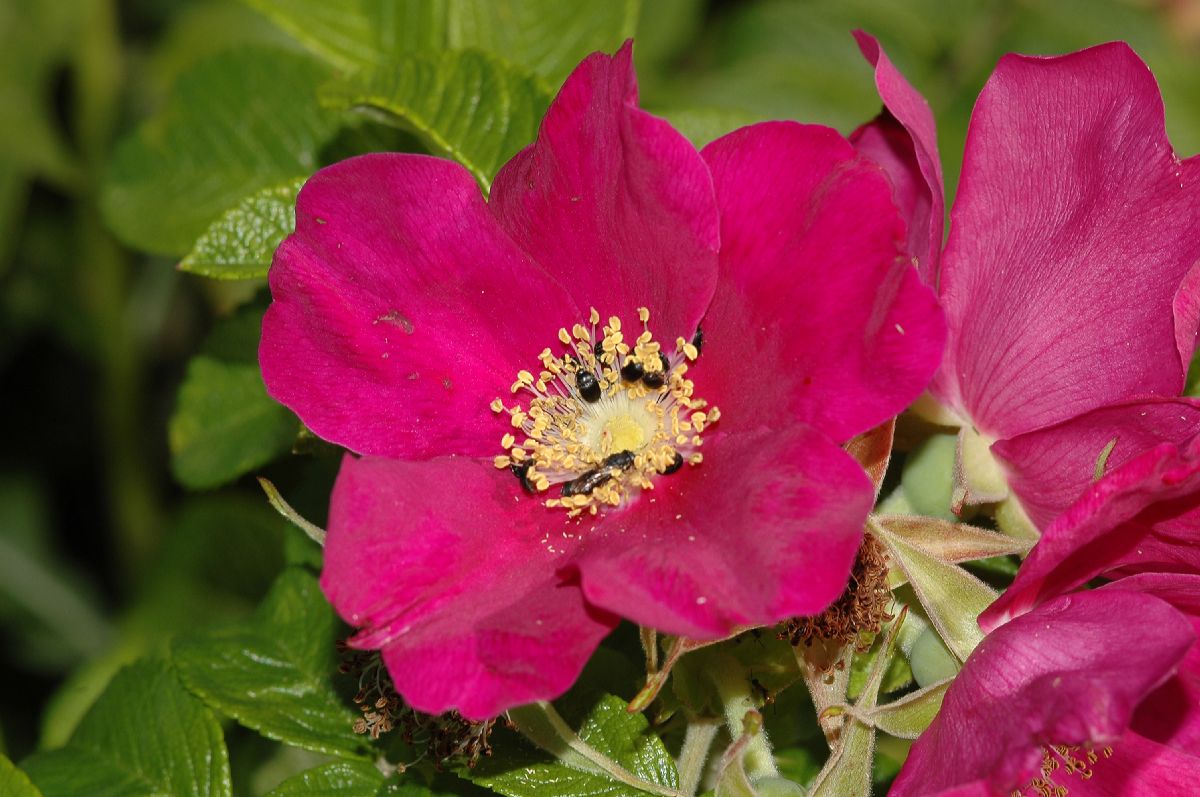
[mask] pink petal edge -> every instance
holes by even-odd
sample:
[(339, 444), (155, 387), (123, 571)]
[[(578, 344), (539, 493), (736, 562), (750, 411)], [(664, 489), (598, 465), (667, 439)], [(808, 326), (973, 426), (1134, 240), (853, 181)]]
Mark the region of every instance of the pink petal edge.
[(849, 138), (856, 148), (884, 168), (895, 186), (897, 202), (906, 221), (910, 251), (917, 261), (917, 270), (926, 284), (936, 289), (945, 220), (945, 204), (942, 174), (934, 116), (926, 100), (892, 63), (876, 38), (861, 30), (854, 30), (853, 35), (864, 57), (874, 70), (875, 85), (885, 109), (878, 118), (855, 131)]
[(417, 463), (346, 456), (333, 493), (321, 585), (332, 604), (348, 622), (361, 628), (351, 644), (366, 649), (380, 648), (397, 690), (414, 709), (435, 715), (455, 708), (469, 719), (489, 719), (516, 705), (556, 698), (570, 687), (601, 640), (618, 623), (615, 617), (586, 603), (561, 554), (542, 540), (563, 522), (562, 515), (521, 494), (512, 474), (482, 462), (451, 457)]
[(695, 148), (667, 122), (638, 109), (631, 41), (612, 56), (593, 53), (572, 72), (544, 118), (537, 139), (501, 169), (492, 187), (490, 207), (498, 222), (524, 249), (567, 288), (581, 308), (595, 307), (603, 317), (619, 316), (630, 329), (637, 323), (636, 309), (643, 306), (651, 309), (650, 330), (671, 349), (677, 336), (690, 340), (712, 296), (716, 281), (719, 222), (711, 178)]

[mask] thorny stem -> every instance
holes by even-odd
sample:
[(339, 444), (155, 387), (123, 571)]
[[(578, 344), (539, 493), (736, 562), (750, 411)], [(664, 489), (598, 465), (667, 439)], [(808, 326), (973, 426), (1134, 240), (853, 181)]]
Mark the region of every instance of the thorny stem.
[(680, 790), (689, 797), (696, 794), (713, 741), (721, 724), (721, 720), (709, 718), (697, 718), (689, 721), (677, 763), (677, 767), (680, 774)]
[[(716, 654), (711, 657), (712, 666), (709, 672), (724, 706), (725, 720), (731, 738), (738, 739), (744, 733), (744, 719), (748, 711), (757, 711), (756, 699), (746, 672), (736, 659), (726, 654)], [(778, 776), (779, 772), (775, 762), (767, 734), (764, 730), (751, 738), (747, 744), (744, 761), (745, 772), (751, 781), (764, 777)]]
[(636, 789), (665, 797), (692, 797), (692, 795), (647, 781), (638, 777), (582, 740), (567, 724), (549, 702), (539, 702), (511, 710), (509, 715), (519, 731), (537, 746), (553, 755), (567, 765), (577, 769), (603, 774)]

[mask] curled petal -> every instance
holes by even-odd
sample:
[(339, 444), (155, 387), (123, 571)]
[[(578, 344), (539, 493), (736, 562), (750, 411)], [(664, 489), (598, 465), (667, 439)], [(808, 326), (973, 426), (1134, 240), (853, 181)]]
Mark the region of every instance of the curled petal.
[(760, 431), (718, 436), (706, 442), (704, 463), (660, 479), (627, 510), (609, 513), (594, 529), (583, 523), (584, 538), (578, 561), (584, 592), (590, 602), (660, 631), (701, 639), (721, 638), (739, 626), (771, 624), (787, 617), (819, 613), (843, 592), (862, 535), (863, 525), (873, 502), (873, 485), (853, 459), (821, 434), (802, 426), (784, 432)]
[(707, 397), (719, 406), (729, 423), (759, 424), (766, 413), (789, 407), (794, 415), (841, 442), (894, 416), (922, 392), (940, 359), (944, 343), (944, 322), (931, 291), (922, 285), (903, 254), (903, 224), (891, 200), (891, 190), (882, 172), (829, 128), (782, 122), (745, 127), (711, 143), (702, 151), (712, 170), (721, 212), (721, 284), (704, 323), (704, 352), (694, 368)]
[(360, 453), (413, 458), (446, 454), (489, 455), (505, 428), (487, 406), (494, 397), (506, 393), (517, 371), (528, 366), (561, 326), (571, 326), (580, 316), (569, 296), (507, 237), (490, 215), (474, 181), (466, 170), (450, 161), (409, 154), (373, 154), (353, 158), (321, 170), (306, 183), (298, 198), (296, 231), (279, 246), (269, 275), (273, 301), (264, 318), (260, 362), (268, 393), (293, 410), (316, 435)]
[(321, 587), (343, 618), (361, 629), (351, 645), (368, 649), (380, 648), (398, 692), (415, 709), (435, 715), (455, 708), (470, 719), (487, 719), (520, 704), (557, 697), (572, 684), (600, 640), (617, 624), (614, 616), (586, 604), (577, 581), (561, 570), (563, 555), (545, 544), (547, 526), (562, 527), (562, 517), (520, 494), (512, 475), (488, 464), (454, 457), (417, 463), (346, 457), (332, 497)]
[(1187, 363), (1181, 363), (1173, 302), (1182, 281), (1200, 257), (1200, 159), (1178, 160), (1167, 140), (1160, 92), (1149, 70), (1126, 45), (1114, 42), (1057, 58), (1003, 57), (981, 94), (972, 116), (949, 240), (942, 261), (940, 291), (950, 326), (951, 343), (934, 388), (941, 399), (965, 411), (981, 433), (997, 440), (1047, 426), (1103, 405), (1141, 395), (1174, 396), (1181, 392)]
[(531, 255), (568, 288), (581, 307), (595, 306), (603, 316), (618, 315), (628, 322), (635, 318), (638, 306), (652, 309), (651, 328), (659, 340), (690, 339), (712, 296), (716, 280), (719, 225), (710, 176), (695, 148), (666, 122), (639, 109), (630, 42), (613, 56), (596, 53), (584, 60), (569, 77), (544, 118), (536, 141), (502, 168), (493, 184), (490, 207), (500, 224)]
[(1113, 472), (1127, 462), (1163, 443), (1171, 443), (1182, 447), (1200, 433), (1200, 399), (1166, 398), (1119, 402), (1084, 414), (1053, 426), (997, 442), (992, 449), (1003, 462), (1009, 485), (1034, 523), (1043, 529), (1070, 506), (1101, 476)]
[(1163, 444), (1124, 465), (1086, 491), (1079, 501), (1050, 525), (1021, 567), (1014, 582), (979, 619), (986, 631), (1050, 598), (1076, 588), (1099, 575), (1115, 571), (1200, 570), (1200, 436), (1182, 451), (1172, 444)]
[(876, 87), (885, 109), (874, 121), (859, 128), (849, 137), (856, 149), (880, 165), (892, 181), (895, 199), (907, 225), (909, 251), (916, 260), (918, 272), (925, 284), (936, 288), (944, 228), (945, 199), (934, 117), (924, 97), (912, 86), (892, 63), (875, 37), (860, 30), (853, 33), (863, 55), (873, 68)]

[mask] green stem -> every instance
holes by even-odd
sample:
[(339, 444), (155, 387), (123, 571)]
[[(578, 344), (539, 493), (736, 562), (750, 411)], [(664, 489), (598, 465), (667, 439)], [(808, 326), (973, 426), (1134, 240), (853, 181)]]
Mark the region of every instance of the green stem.
[[(745, 670), (735, 658), (724, 653), (712, 655), (709, 672), (724, 706), (725, 721), (731, 738), (737, 739), (744, 734), (743, 721), (747, 713), (758, 709), (752, 686)], [(748, 740), (744, 761), (746, 775), (753, 781), (759, 778), (779, 775), (766, 731), (763, 730)]]
[(720, 727), (721, 719), (697, 718), (688, 723), (677, 764), (680, 775), (680, 790), (687, 795), (695, 795), (702, 777), (713, 741)]
[(91, 0), (81, 6), (85, 34), (76, 53), (75, 72), (78, 83), (77, 138), (87, 173), (86, 192), (79, 203), (76, 224), (80, 287), (94, 333), (101, 374), (99, 402), (102, 444), (107, 458), (104, 470), (116, 540), (118, 558), (126, 576), (135, 575), (154, 549), (161, 526), (161, 513), (146, 453), (145, 415), (142, 404), (144, 369), (131, 321), (128, 302), (131, 265), (128, 255), (106, 230), (98, 209), (102, 174), (112, 135), (121, 89), (121, 49), (113, 0)]

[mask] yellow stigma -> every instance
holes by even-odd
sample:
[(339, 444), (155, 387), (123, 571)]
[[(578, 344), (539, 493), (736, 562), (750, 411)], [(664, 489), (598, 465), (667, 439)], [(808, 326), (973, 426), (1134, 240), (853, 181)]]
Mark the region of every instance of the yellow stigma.
[(513, 433), (504, 434), (495, 467), (512, 469), (526, 490), (544, 492), (556, 488), (545, 501), (546, 506), (565, 508), (571, 518), (585, 512), (595, 515), (601, 507), (620, 507), (645, 489), (652, 489), (656, 478), (673, 473), (685, 464), (700, 465), (701, 433), (719, 419), (719, 410), (694, 396), (695, 386), (686, 376), (689, 362), (699, 354), (694, 346), (678, 338), (674, 351), (668, 355), (649, 330), (650, 310), (640, 307), (637, 314), (644, 331), (627, 342), (620, 318), (612, 315), (602, 327), (600, 314), (592, 308), (587, 323), (560, 329), (557, 336), (565, 351), (558, 355), (548, 347), (538, 355), (539, 372), (520, 370), (509, 390), (517, 399), (510, 407), (497, 397), (490, 405), (493, 411), (508, 414)]
[(646, 435), (641, 425), (630, 416), (626, 414), (612, 418), (605, 423), (601, 433), (602, 449), (608, 452), (627, 451), (636, 451), (641, 449), (646, 440)]

